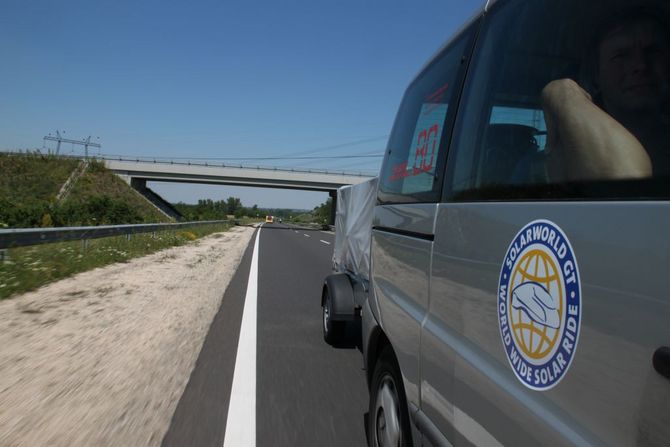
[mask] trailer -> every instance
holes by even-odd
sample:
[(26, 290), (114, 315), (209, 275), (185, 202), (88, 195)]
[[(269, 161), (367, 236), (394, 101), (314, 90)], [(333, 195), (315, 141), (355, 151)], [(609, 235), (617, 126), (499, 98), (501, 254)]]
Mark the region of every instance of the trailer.
[(368, 297), (370, 270), (370, 249), (373, 212), (376, 198), (378, 180), (376, 177), (358, 184), (343, 186), (337, 190), (335, 225), (335, 239), (333, 255), (333, 272), (324, 281), (322, 293), (323, 332), (324, 340), (331, 345), (342, 342), (347, 333), (347, 325), (356, 326), (360, 317), (360, 310)]

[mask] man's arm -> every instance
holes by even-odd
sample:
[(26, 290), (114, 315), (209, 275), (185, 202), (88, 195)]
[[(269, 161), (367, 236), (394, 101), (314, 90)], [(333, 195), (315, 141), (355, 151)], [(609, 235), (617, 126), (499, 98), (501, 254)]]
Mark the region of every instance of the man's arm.
[(571, 79), (561, 79), (550, 82), (542, 91), (542, 101), (548, 132), (549, 162), (549, 172), (552, 180), (591, 180), (637, 178), (651, 177), (652, 172), (651, 161), (646, 151), (639, 141), (622, 125), (599, 107), (594, 104), (589, 94)]

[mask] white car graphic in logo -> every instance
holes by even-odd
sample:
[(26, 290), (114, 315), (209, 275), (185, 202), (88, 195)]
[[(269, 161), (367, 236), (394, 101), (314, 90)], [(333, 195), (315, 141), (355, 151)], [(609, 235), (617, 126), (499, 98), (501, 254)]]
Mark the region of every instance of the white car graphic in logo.
[(512, 307), (523, 311), (535, 322), (557, 330), (560, 326), (560, 317), (558, 312), (556, 300), (551, 295), (541, 284), (533, 282), (526, 282), (516, 287), (513, 291)]

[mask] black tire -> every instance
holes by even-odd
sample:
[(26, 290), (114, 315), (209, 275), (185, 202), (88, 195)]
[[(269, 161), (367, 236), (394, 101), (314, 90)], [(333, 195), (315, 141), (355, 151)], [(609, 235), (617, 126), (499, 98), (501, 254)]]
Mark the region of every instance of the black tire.
[(332, 345), (341, 341), (344, 327), (344, 322), (338, 321), (333, 321), (330, 317), (332, 314), (332, 299), (328, 290), (329, 289), (325, 289), (322, 310), (323, 333), (324, 341), (329, 344)]
[(412, 439), (408, 408), (401, 375), (396, 358), (391, 348), (387, 346), (382, 352), (375, 366), (370, 389), (370, 398), (368, 418), (368, 432), (369, 436), (368, 443), (369, 447), (412, 447)]

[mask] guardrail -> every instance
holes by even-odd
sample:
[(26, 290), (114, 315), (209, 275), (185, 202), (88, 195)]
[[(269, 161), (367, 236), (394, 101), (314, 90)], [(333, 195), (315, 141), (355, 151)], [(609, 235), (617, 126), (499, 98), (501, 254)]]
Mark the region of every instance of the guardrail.
[(40, 228), (0, 229), (0, 250), (17, 247), (75, 240), (82, 240), (124, 235), (127, 235), (160, 231), (211, 224), (229, 223), (229, 220), (216, 220), (212, 221), (199, 221), (175, 223), (118, 225), (84, 226), (78, 227)]

